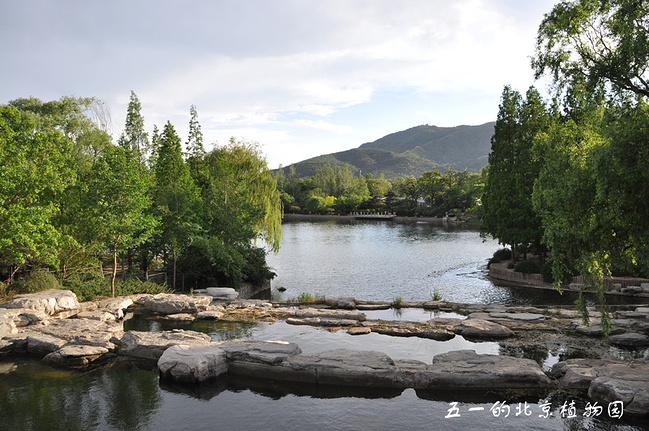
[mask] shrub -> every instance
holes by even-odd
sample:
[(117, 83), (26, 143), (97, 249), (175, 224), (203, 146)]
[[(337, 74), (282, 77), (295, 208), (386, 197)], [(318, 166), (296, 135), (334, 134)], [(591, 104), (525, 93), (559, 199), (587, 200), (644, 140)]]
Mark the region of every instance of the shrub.
[(100, 270), (96, 270), (96, 271), (84, 272), (72, 274), (63, 281), (63, 286), (75, 293), (79, 301), (83, 302), (91, 300), (99, 296), (110, 296), (110, 284), (107, 279), (106, 281)]
[(317, 295), (313, 296), (309, 293), (305, 292), (302, 292), (302, 293), (298, 295), (297, 299), (290, 302), (295, 302), (307, 304), (320, 303), (324, 303), (325, 301), (325, 296), (316, 294)]
[(540, 268), (538, 262), (534, 260), (524, 260), (517, 263), (514, 268), (514, 271), (526, 274), (540, 273)]
[(143, 281), (137, 278), (132, 278), (125, 281), (121, 280), (116, 280), (116, 295), (121, 296), (126, 296), (141, 293), (153, 294), (162, 293), (172, 293), (171, 289), (165, 284), (160, 284), (150, 281)]
[(503, 261), (509, 260), (512, 257), (511, 250), (507, 248), (503, 248), (498, 250), (493, 254), (492, 258), (488, 261), (487, 268), (493, 263), (499, 263)]
[(554, 278), (553, 274), (552, 269), (553, 262), (552, 259), (548, 259), (543, 266), (541, 273), (543, 277), (543, 281), (547, 283), (554, 283)]
[(46, 269), (42, 268), (36, 268), (31, 271), (14, 282), (11, 287), (16, 293), (34, 293), (50, 289), (60, 289), (61, 286), (55, 275)]
[(403, 300), (401, 296), (397, 296), (394, 300), (392, 304), (394, 308), (401, 308), (403, 304)]

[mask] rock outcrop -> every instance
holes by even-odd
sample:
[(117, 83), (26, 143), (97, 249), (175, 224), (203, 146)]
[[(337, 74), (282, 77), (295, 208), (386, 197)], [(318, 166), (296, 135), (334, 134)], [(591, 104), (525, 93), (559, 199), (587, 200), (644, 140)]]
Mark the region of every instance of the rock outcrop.
[(633, 415), (649, 415), (649, 361), (644, 360), (628, 361), (623, 361), (607, 359), (570, 359), (554, 365), (551, 371), (552, 376), (556, 378), (561, 386), (573, 389), (587, 389), (589, 398), (600, 403), (608, 403), (614, 401), (623, 401), (625, 413)]
[(145, 360), (156, 362), (169, 347), (176, 345), (209, 345), (212, 339), (207, 335), (199, 332), (176, 329), (171, 331), (153, 332), (127, 331), (123, 336), (119, 344), (118, 352), (119, 354)]
[(166, 294), (156, 294), (154, 295), (146, 295), (141, 297), (138, 302), (149, 312), (166, 315), (184, 313), (195, 313), (206, 310), (212, 300), (212, 296), (197, 296)]
[(49, 316), (55, 317), (66, 318), (74, 315), (78, 312), (80, 305), (75, 294), (69, 290), (63, 290), (51, 289), (32, 294), (19, 295), (14, 299), (4, 304), (0, 305), (1, 308), (18, 309), (44, 313)]

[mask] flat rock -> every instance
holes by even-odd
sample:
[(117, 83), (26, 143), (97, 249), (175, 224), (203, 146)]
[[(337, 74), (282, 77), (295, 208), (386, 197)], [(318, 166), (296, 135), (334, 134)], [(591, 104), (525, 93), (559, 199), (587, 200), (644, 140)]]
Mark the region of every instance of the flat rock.
[(140, 298), (139, 302), (143, 305), (146, 310), (151, 312), (165, 315), (183, 313), (196, 313), (205, 310), (212, 300), (212, 296), (195, 296), (168, 294), (157, 294), (155, 295), (147, 295)]
[(498, 319), (505, 319), (519, 321), (529, 322), (538, 321), (542, 321), (546, 319), (546, 315), (535, 313), (531, 313), (521, 312), (519, 313), (490, 313), (490, 317)]
[(66, 318), (76, 314), (80, 307), (77, 297), (72, 291), (68, 290), (49, 289), (44, 291), (38, 292), (33, 294), (19, 295), (11, 301), (0, 305), (1, 308), (18, 309), (22, 309), (34, 311), (39, 311), (51, 316)]
[(610, 343), (618, 346), (629, 347), (640, 347), (649, 346), (649, 336), (642, 334), (634, 332), (625, 332), (625, 333), (609, 337)]
[(383, 303), (385, 304), (357, 304), (356, 307), (359, 310), (386, 310), (391, 308), (391, 305), (387, 303)]
[(209, 310), (205, 310), (207, 311), (202, 311), (198, 313), (197, 312), (196, 319), (199, 320), (217, 320), (223, 317), (224, 313), (223, 311)]
[(27, 352), (32, 355), (43, 357), (50, 353), (58, 350), (67, 344), (67, 341), (60, 338), (44, 334), (39, 334), (37, 335), (29, 336), (26, 338), (27, 346)]
[(328, 309), (306, 308), (295, 310), (295, 317), (300, 319), (309, 318), (343, 319), (362, 321), (366, 320), (366, 314), (357, 311), (347, 310)]
[(219, 342), (219, 348), (226, 352), (226, 355), (229, 361), (235, 361), (253, 363), (260, 363), (272, 365), (278, 364), (290, 357), (300, 354), (302, 349), (296, 344), (283, 341), (260, 341), (238, 340)]
[(42, 360), (46, 363), (54, 366), (65, 367), (85, 367), (99, 360), (103, 359), (107, 356), (115, 356), (113, 355), (107, 355), (110, 351), (104, 347), (99, 346), (81, 345), (66, 345), (60, 349), (46, 355)]
[(510, 329), (497, 323), (486, 320), (473, 318), (475, 319), (465, 319), (453, 327), (453, 332), (454, 332), (467, 338), (501, 339), (510, 337), (514, 335), (514, 332)]
[(353, 335), (361, 335), (368, 334), (372, 332), (372, 330), (370, 327), (356, 326), (354, 327), (350, 327), (347, 331), (348, 334)]
[(311, 326), (334, 327), (351, 326), (357, 324), (358, 320), (345, 319), (339, 318), (326, 318), (314, 317), (298, 318), (292, 317), (286, 319), (286, 323), (294, 325), (307, 325)]
[(82, 311), (77, 314), (77, 318), (82, 319), (88, 319), (102, 321), (114, 321), (118, 318), (113, 314), (109, 312), (97, 309), (93, 311)]
[(418, 389), (519, 389), (550, 387), (552, 383), (534, 360), (495, 355), (478, 355), (474, 350), (463, 350), (450, 352), (434, 356), (432, 365), (426, 365), (425, 369), (413, 373), (414, 387)]
[(325, 304), (340, 309), (352, 310), (352, 309), (356, 308), (356, 302), (355, 298), (351, 297), (332, 297), (325, 299)]
[(172, 346), (165, 350), (159, 359), (157, 364), (161, 377), (173, 380), (173, 381), (194, 383), (201, 382), (217, 377), (227, 372), (228, 366), (225, 351), (215, 344), (209, 345), (178, 345)]
[(439, 341), (444, 341), (449, 340), (455, 337), (455, 334), (443, 328), (434, 328), (415, 325), (407, 325), (383, 326), (373, 328), (373, 331), (385, 335), (407, 337), (415, 337), (431, 339)]
[(384, 353), (373, 351), (356, 351), (344, 349), (338, 349), (310, 355), (303, 354), (291, 357), (284, 361), (280, 367), (282, 374), (291, 380), (296, 381), (348, 386), (363, 386), (393, 388), (404, 388), (406, 384), (401, 371), (390, 357)]
[(141, 359), (157, 361), (166, 349), (174, 345), (209, 345), (212, 339), (206, 334), (194, 331), (189, 331), (176, 329), (171, 331), (151, 332), (129, 331), (125, 333), (120, 342), (118, 350), (119, 354)]
[(84, 319), (70, 319), (58, 320), (49, 320), (47, 325), (32, 325), (28, 327), (23, 331), (19, 332), (18, 336), (34, 336), (47, 335), (64, 340), (72, 344), (78, 344), (100, 346), (107, 348), (109, 350), (114, 350), (116, 346), (115, 343), (123, 336), (123, 326), (121, 323)]
[(179, 321), (193, 321), (197, 319), (194, 315), (187, 313), (178, 313), (176, 314), (172, 314), (166, 315), (162, 318), (166, 320)]
[(227, 287), (207, 287), (206, 290), (207, 294), (215, 299), (220, 300), (225, 300), (230, 301), (238, 299), (239, 293), (235, 289)]

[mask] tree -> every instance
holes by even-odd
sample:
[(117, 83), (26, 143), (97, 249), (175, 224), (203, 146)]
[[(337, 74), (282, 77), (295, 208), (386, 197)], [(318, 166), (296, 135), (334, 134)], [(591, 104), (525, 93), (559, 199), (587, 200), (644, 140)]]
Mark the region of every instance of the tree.
[(649, 97), (649, 2), (638, 0), (578, 0), (574, 1), (564, 1), (554, 6), (553, 10), (547, 14), (539, 27), (535, 54), (532, 63), (537, 78), (549, 71), (559, 88), (565, 88), (579, 81), (586, 82), (588, 90), (607, 85), (612, 85), (614, 91), (628, 92)]
[(199, 210), (198, 205), (199, 194), (190, 174), (188, 165), (183, 161), (181, 142), (171, 123), (167, 122), (162, 133), (155, 167), (155, 185), (153, 193), (155, 213), (161, 220), (160, 235), (160, 242), (168, 248), (172, 256), (173, 265), (172, 288), (176, 289), (177, 262), (179, 254), (188, 244), (191, 236), (197, 232), (198, 228), (196, 215)]
[(281, 222), (283, 214), (282, 203), (275, 179), (272, 175), (257, 143), (237, 142), (233, 137), (227, 146), (214, 149), (205, 157), (206, 173), (206, 182), (202, 188), (202, 192), (205, 208), (203, 214), (205, 218), (204, 227), (210, 234), (221, 238), (228, 244), (248, 244), (260, 235), (274, 251), (278, 251), (281, 237)]
[(134, 152), (141, 161), (149, 154), (150, 150), (148, 136), (144, 129), (144, 120), (141, 114), (141, 104), (135, 92), (131, 91), (130, 100), (128, 106), (125, 127), (125, 129), (118, 141), (119, 146)]
[(20, 267), (29, 262), (56, 266), (61, 237), (61, 231), (55, 226), (54, 219), (60, 210), (57, 199), (70, 183), (75, 181), (75, 172), (70, 168), (71, 162), (72, 142), (56, 130), (39, 130), (33, 118), (22, 113), (13, 106), (0, 106), (0, 230), (3, 234), (0, 238), (0, 261), (9, 268), (9, 282)]
[(195, 105), (191, 105), (190, 110), (189, 136), (186, 145), (187, 159), (191, 164), (192, 161), (197, 162), (203, 158), (205, 154), (205, 150), (203, 144), (203, 136), (200, 124), (198, 121), (198, 116)]
[(120, 252), (139, 245), (150, 238), (158, 222), (154, 216), (148, 212), (151, 202), (148, 193), (150, 186), (150, 180), (140, 163), (133, 153), (123, 147), (109, 146), (96, 161), (92, 170), (92, 174), (88, 179), (88, 188), (89, 216), (95, 223), (87, 228), (94, 230), (94, 235), (103, 240), (103, 244), (110, 250), (113, 262), (113, 268), (111, 276), (111, 294), (115, 296), (115, 281), (117, 269), (117, 257)]
[(489, 161), (488, 174), (482, 198), (483, 210), (483, 218), (482, 233), (491, 235), (503, 244), (510, 244), (514, 260), (517, 250), (525, 252), (531, 244), (540, 247), (542, 234), (541, 223), (533, 208), (532, 193), (535, 181), (539, 174), (540, 165), (533, 156), (532, 150), (536, 136), (547, 129), (548, 123), (545, 107), (538, 93), (533, 87), (529, 89), (524, 101), (519, 93), (506, 86), (503, 92), (501, 103), (493, 137)]

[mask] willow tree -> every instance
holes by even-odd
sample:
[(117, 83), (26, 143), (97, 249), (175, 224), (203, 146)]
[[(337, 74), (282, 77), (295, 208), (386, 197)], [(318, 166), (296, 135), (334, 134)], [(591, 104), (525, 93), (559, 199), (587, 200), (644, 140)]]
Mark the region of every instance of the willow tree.
[(214, 150), (205, 156), (205, 162), (207, 174), (207, 182), (203, 190), (208, 228), (211, 233), (223, 238), (226, 242), (245, 243), (258, 237), (263, 238), (273, 251), (278, 252), (280, 244), (283, 209), (276, 181), (267, 165), (258, 144), (235, 140), (233, 137), (228, 145)]

